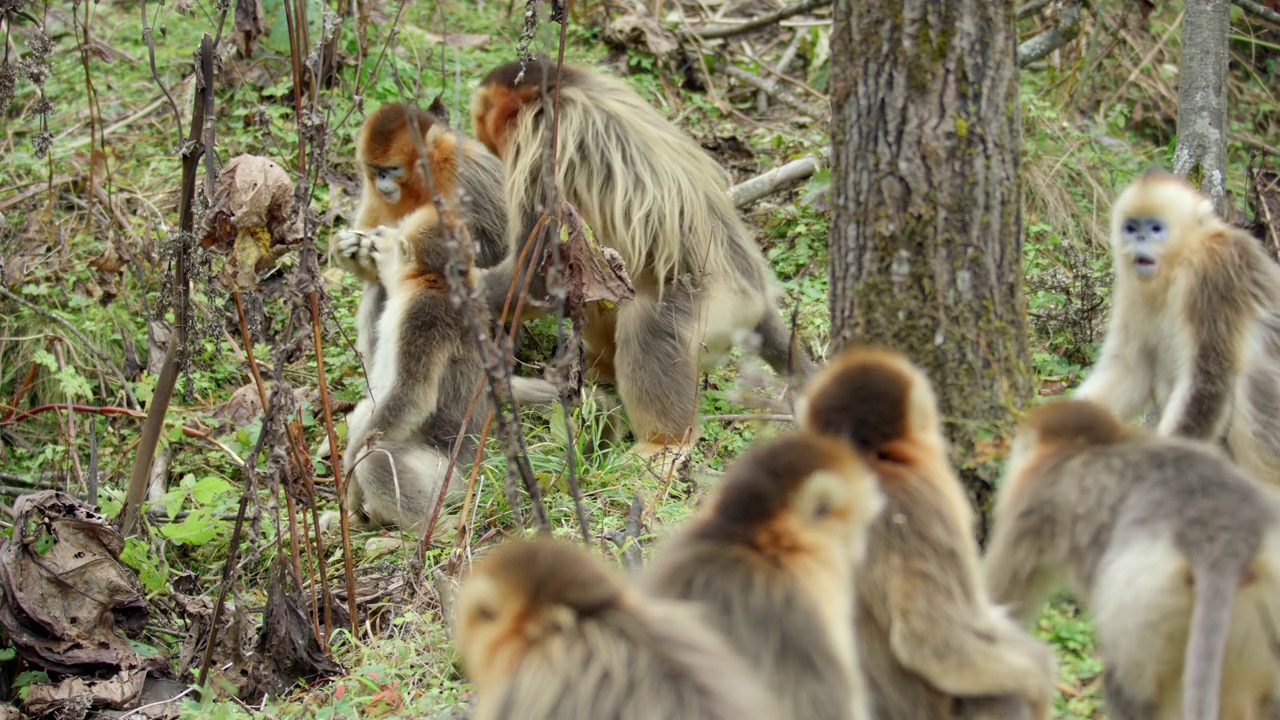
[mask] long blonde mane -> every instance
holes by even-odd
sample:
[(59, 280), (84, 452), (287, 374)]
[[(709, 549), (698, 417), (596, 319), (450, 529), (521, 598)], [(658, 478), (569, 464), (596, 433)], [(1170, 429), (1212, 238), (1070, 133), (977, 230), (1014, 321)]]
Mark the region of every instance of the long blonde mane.
[[(750, 268), (754, 285), (765, 269), (758, 251), (745, 255), (759, 257), (759, 262), (745, 259), (742, 244), (755, 244), (727, 194), (728, 175), (706, 152), (647, 103), (622, 80), (582, 68), (578, 82), (562, 85), (556, 180), (565, 198), (575, 205), (602, 242), (620, 252), (633, 277), (645, 274), (661, 288), (666, 281), (690, 273), (699, 284), (709, 275), (723, 282)], [(521, 111), (512, 128), (505, 156), (512, 235), (528, 232), (528, 216), (519, 210), (542, 203), (544, 179), (544, 137), (541, 107), (535, 102)]]

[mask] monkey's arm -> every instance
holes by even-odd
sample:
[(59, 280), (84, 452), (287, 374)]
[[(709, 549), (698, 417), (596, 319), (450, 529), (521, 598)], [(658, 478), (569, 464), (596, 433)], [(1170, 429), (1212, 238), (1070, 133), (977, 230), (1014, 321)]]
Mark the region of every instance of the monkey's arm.
[(893, 579), (890, 590), (891, 618), (890, 642), (893, 653), (904, 666), (920, 674), (942, 692), (959, 697), (1016, 694), (1038, 705), (1045, 703), (1051, 695), (1056, 679), (1052, 650), (1023, 633), (993, 608), (972, 602), (959, 577), (937, 578), (938, 573), (951, 574), (947, 567), (911, 571)]
[(1154, 370), (1140, 360), (1137, 344), (1129, 339), (1125, 325), (1128, 321), (1114, 318), (1106, 337), (1100, 357), (1093, 367), (1089, 376), (1072, 394), (1072, 398), (1093, 401), (1109, 409), (1118, 417), (1126, 421), (1136, 416), (1150, 398)]
[(1212, 441), (1221, 435), (1229, 418), (1232, 392), (1244, 370), (1248, 331), (1258, 311), (1248, 288), (1251, 277), (1241, 256), (1228, 245), (1209, 248), (1198, 272), (1189, 273), (1180, 294), (1187, 299), (1183, 314), (1188, 354), (1165, 407), (1158, 428), (1158, 433)]

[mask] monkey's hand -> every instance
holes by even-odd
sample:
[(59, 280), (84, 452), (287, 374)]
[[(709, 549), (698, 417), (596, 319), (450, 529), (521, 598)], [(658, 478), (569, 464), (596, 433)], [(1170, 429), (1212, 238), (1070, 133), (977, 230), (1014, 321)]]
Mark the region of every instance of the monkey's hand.
[(340, 266), (363, 279), (375, 282), (379, 282), (379, 275), (373, 255), (376, 234), (385, 228), (381, 227), (366, 231), (345, 229), (338, 232), (334, 241), (335, 259)]
[(387, 279), (383, 283), (389, 294), (393, 292), (396, 285), (395, 280), (400, 277), (408, 260), (407, 242), (403, 233), (398, 229), (380, 226), (366, 234), (370, 246), (367, 252), (379, 277)]

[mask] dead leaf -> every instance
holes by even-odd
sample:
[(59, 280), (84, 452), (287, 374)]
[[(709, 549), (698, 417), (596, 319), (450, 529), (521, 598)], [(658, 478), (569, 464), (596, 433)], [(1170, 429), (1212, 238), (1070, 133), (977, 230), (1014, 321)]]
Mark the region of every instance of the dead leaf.
[(168, 662), (162, 654), (141, 658), (126, 637), (139, 637), (151, 613), (136, 576), (118, 561), (125, 542), (108, 519), (69, 495), (53, 490), (20, 496), (14, 504), (15, 519), (12, 538), (0, 548), (0, 622), (25, 661), (63, 678), (29, 686), (26, 709), (37, 712), (96, 707), (123, 707), (137, 699), (148, 672), (165, 674)]
[(679, 49), (680, 43), (672, 32), (651, 17), (628, 13), (608, 20), (601, 38), (608, 44), (627, 49), (639, 49), (647, 52), (662, 60), (671, 59)]
[(258, 37), (268, 32), (264, 8), (262, 0), (236, 0), (235, 9), (235, 21), (230, 36), (231, 41), (238, 50), (241, 57), (246, 58), (252, 57)]
[(283, 167), (267, 158), (251, 155), (242, 155), (233, 159), (219, 174), (211, 206), (202, 223), (202, 247), (227, 256), (219, 280), (230, 289), (246, 291), (257, 288), (257, 274), (298, 245), (300, 233), (293, 212), (293, 182)]
[[(562, 201), (559, 251), (568, 286), (567, 303), (571, 308), (579, 308), (591, 302), (597, 302), (608, 308), (634, 297), (634, 290), (620, 254), (613, 249), (599, 244), (575, 207), (567, 201)], [(551, 267), (550, 257), (544, 257), (542, 265), (544, 272)]]
[(275, 694), (295, 685), (298, 680), (311, 681), (340, 674), (344, 670), (321, 647), (315, 634), (310, 615), (310, 608), (294, 579), (290, 568), (282, 555), (275, 561), (268, 585), (268, 597), (254, 657), (260, 661), (258, 683), (250, 692), (254, 697), (260, 697), (263, 692)]

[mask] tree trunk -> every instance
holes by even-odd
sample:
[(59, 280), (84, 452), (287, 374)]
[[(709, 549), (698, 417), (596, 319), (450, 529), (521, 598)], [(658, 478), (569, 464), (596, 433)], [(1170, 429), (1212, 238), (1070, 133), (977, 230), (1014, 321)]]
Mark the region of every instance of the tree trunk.
[(984, 517), (989, 506), (991, 478), (973, 452), (984, 431), (991, 437), (1007, 437), (1013, 410), (1025, 404), (1031, 392), (1023, 275), (1018, 166), (1020, 143), (1014, 0), (838, 0), (832, 42), (833, 136), (831, 263), (831, 316), (834, 343), (865, 342), (897, 347), (922, 366), (936, 382), (942, 411), (962, 475)]
[(1212, 198), (1219, 214), (1226, 217), (1227, 203), (1225, 182), (1227, 145), (1226, 140), (1229, 52), (1230, 0), (1187, 0), (1185, 4), (1179, 71), (1179, 104), (1177, 120), (1177, 144), (1174, 157), (1174, 172), (1186, 178)]

